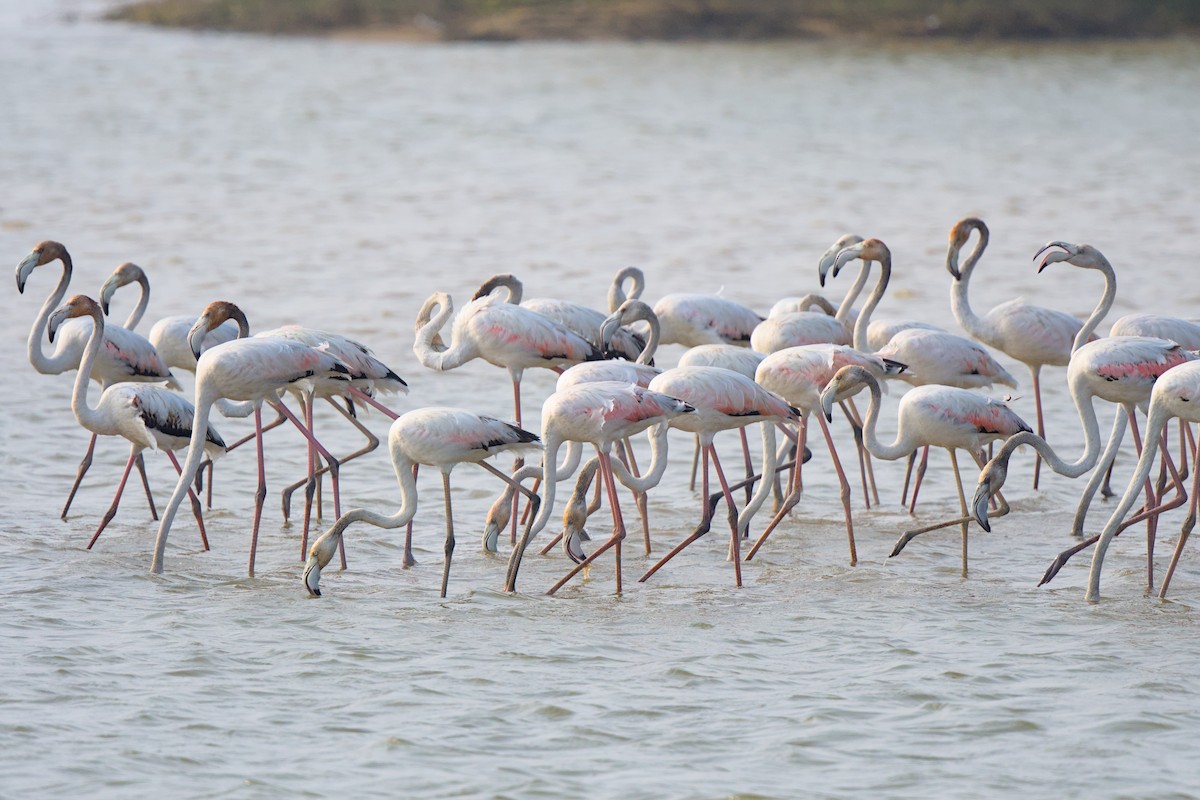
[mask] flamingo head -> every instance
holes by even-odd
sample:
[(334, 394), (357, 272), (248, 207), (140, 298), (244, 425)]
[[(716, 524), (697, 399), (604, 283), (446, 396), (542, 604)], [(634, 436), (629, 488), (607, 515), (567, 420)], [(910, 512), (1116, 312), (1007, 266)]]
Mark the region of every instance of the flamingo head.
[(201, 347), (204, 339), (208, 332), (216, 328), (229, 319), (235, 320), (239, 326), (239, 336), (245, 336), (248, 332), (248, 326), (245, 315), (238, 306), (228, 301), (214, 301), (205, 308), (188, 334), (188, 342), (193, 355), (198, 359), (201, 353)]
[(517, 277), (510, 273), (502, 273), (493, 276), (482, 284), (472, 297), (472, 301), (488, 297), (498, 290), (502, 289), (507, 291), (507, 298), (504, 302), (512, 304), (520, 304), (523, 296), (523, 284)]
[(337, 551), (344, 527), (335, 523), (333, 527), (315, 541), (310, 549), (309, 554), (302, 573), (306, 590), (313, 598), (322, 596), (319, 586), (322, 571), (329, 563)]
[(16, 280), (19, 293), (23, 293), (25, 285), (29, 276), (36, 267), (44, 265), (58, 259), (67, 260), (67, 251), (61, 243), (49, 239), (40, 243), (16, 266)]
[(109, 307), (112, 297), (120, 287), (136, 282), (140, 283), (144, 286), (148, 285), (148, 280), (142, 268), (131, 262), (124, 262), (117, 267), (101, 287), (99, 298), (100, 305), (105, 315), (109, 315)]
[(637, 299), (630, 299), (625, 301), (611, 314), (602, 323), (600, 329), (600, 344), (603, 351), (608, 352), (612, 338), (618, 328), (642, 320), (650, 321), (652, 324), (657, 323), (657, 316), (651, 307), (646, 303)]
[(958, 260), (961, 249), (965, 246), (973, 230), (979, 230), (981, 237), (987, 238), (987, 227), (983, 221), (974, 217), (969, 217), (961, 220), (954, 225), (950, 232), (946, 264), (947, 271), (957, 280), (962, 280), (962, 274), (959, 269)]
[(53, 312), (48, 321), (47, 329), (50, 342), (54, 341), (57, 331), (63, 322), (68, 319), (85, 316), (92, 316), (99, 319), (99, 305), (91, 298), (84, 295), (75, 295)]
[(868, 261), (890, 262), (890, 249), (880, 240), (873, 238), (858, 243), (845, 248), (838, 253), (834, 261), (832, 271), (835, 278), (842, 268), (852, 260), (857, 259)]
[(879, 384), (866, 368), (855, 365), (850, 365), (841, 368), (828, 383), (820, 396), (820, 404), (827, 421), (832, 421), (833, 407), (834, 403), (845, 399), (855, 394), (870, 383)]
[(990, 501), (1002, 488), (1006, 480), (1009, 460), (1007, 454), (998, 456), (987, 463), (980, 474), (975, 494), (969, 509), (970, 516), (977, 522), (984, 531), (991, 532), (990, 523), (988, 519), (988, 509)]
[(821, 256), (818, 263), (820, 285), (824, 287), (828, 272), (833, 268), (835, 260), (840, 252), (846, 248), (864, 241), (863, 237), (852, 234), (845, 234), (832, 244)]
[(1085, 244), (1075, 244), (1059, 241), (1055, 241), (1047, 244), (1034, 256), (1035, 262), (1041, 257), (1038, 270), (1039, 273), (1052, 263), (1064, 261), (1081, 268), (1102, 270), (1108, 263), (1103, 254), (1091, 245)]

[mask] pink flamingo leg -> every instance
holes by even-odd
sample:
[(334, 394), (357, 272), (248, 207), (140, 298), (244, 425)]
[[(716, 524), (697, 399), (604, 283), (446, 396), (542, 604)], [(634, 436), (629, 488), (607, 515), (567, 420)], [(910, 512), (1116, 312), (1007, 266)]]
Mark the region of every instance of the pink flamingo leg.
[(804, 449), (807, 437), (807, 416), (801, 422), (797, 439), (797, 457), (794, 464), (788, 493), (781, 506), (758, 539), (744, 557), (746, 561), (752, 560), (755, 555), (782, 520), (788, 515), (798, 502), (802, 493), (801, 475)]
[(737, 507), (730, 490), (714, 447), (710, 442), (709, 450), (714, 468), (728, 507), (731, 530), (731, 542), (732, 558), (735, 574), (735, 583), (738, 588), (742, 587), (740, 547), (740, 537), (738, 529), (738, 518)]
[(136, 446), (132, 448), (112, 502), (102, 519), (97, 529), (88, 543), (86, 549), (90, 550), (98, 539), (104, 529), (115, 516), (121, 496), (123, 492), (128, 478), (136, 460), (138, 452)]
[(256, 434), (255, 441), (258, 470), (258, 485), (255, 496), (255, 507), (248, 567), (248, 575), (253, 578), (257, 544), (261, 517), (266, 495), (266, 485), (263, 442), (262, 437), (262, 421), (261, 406), (256, 405), (254, 412)]
[[(1156, 535), (1157, 515), (1147, 517), (1147, 592), (1152, 594), (1154, 585), (1153, 576), (1153, 553)], [(1137, 422), (1131, 406), (1129, 412), (1130, 416), (1131, 430), (1136, 449), (1140, 453), (1143, 447)], [(1154, 498), (1154, 489), (1148, 476), (1144, 485), (1146, 496), (1146, 509), (1151, 509), (1155, 505)]]
[(449, 476), (447, 472), (442, 473), (445, 509), (446, 529), (446, 535), (444, 549), (444, 565), (440, 597), (445, 598), (447, 594), (449, 574), (452, 556), (455, 546)]
[(347, 392), (361, 401), (375, 408), (393, 420), (397, 419), (400, 415), (395, 412), (369, 395), (363, 392), (351, 384), (347, 384)]
[(915, 513), (915, 508), (920, 487), (927, 468), (929, 453), (929, 446), (923, 448), (921, 459), (917, 468), (909, 512), (911, 514)]
[[(307, 473), (305, 487), (305, 506), (303, 522), (301, 550), (301, 560), (305, 559), (307, 555), (309, 534), (312, 508), (316, 486), (315, 465), (315, 451), (310, 437), (306, 445)], [(305, 424), (310, 432), (314, 429), (313, 418), (313, 394), (309, 393), (305, 396), (304, 403)]]
[(600, 451), (600, 467), (602, 479), (606, 485), (608, 497), (614, 520), (614, 530), (611, 538), (604, 544), (577, 565), (546, 592), (551, 596), (560, 588), (607, 550), (615, 546), (616, 572), (616, 589), (619, 594), (622, 590), (621, 561), (621, 542), (625, 537), (625, 530), (618, 499), (608, 453)]
[[(1044, 421), (1042, 399), (1040, 384), (1040, 367), (1031, 367), (1032, 384), (1035, 396), (1037, 435), (1041, 438), (1045, 439)], [(1039, 480), (1042, 461), (1040, 454), (1035, 452), (1035, 461), (1033, 483), (1032, 489), (1037, 490), (1039, 486)]]
[(135, 465), (139, 473), (151, 514), (152, 520), (157, 521), (159, 519), (154, 500), (148, 481), (148, 478), (145, 470), (143, 454), (139, 452), (135, 460)]
[(59, 518), (65, 522), (70, 507), (84, 476), (90, 467), (93, 460), (94, 449), (97, 439), (97, 434), (93, 433), (91, 436), (88, 447), (77, 469), (77, 475), (69, 493)]
[[(204, 551), (210, 550), (209, 544), (206, 535), (206, 531), (203, 520), (201, 504), (199, 499), (195, 492), (189, 489), (188, 494), (192, 507), (193, 513), (197, 521), (200, 535)], [(167, 450), (166, 454), (179, 475), (182, 475), (182, 469), (173, 451)]]
[[(1188, 514), (1183, 524), (1178, 542), (1160, 588), (1159, 595), (1160, 599), (1165, 599), (1168, 588), (1185, 545), (1196, 523), (1198, 507), (1200, 500), (1200, 469), (1193, 469), (1193, 482)], [(1188, 454), (1185, 450), (1181, 455), (1181, 459), (1185, 465), (1188, 459)], [(1191, 452), (1196, 453), (1194, 446)], [(1194, 460), (1197, 455), (1192, 455)], [(1183, 436), (1181, 431), (1181, 441)]]
[[(510, 514), (511, 521), (510, 534), (510, 544), (515, 545), (517, 541), (517, 530), (520, 513), (520, 495), (514, 492)], [(512, 378), (515, 419), (516, 427), (522, 427), (522, 415), (520, 385), (520, 377), (514, 374)], [(519, 470), (524, 464), (524, 457), (518, 456), (514, 459), (513, 472)]]
[[(706, 492), (702, 497), (701, 506), (702, 516), (697, 528), (687, 537), (666, 554), (639, 578), (639, 582), (645, 582), (667, 563), (693, 542), (709, 532), (716, 505), (711, 502)], [(737, 525), (737, 515), (736, 506), (711, 442), (702, 445), (702, 456), (705, 460), (705, 475), (707, 475), (708, 460), (711, 456), (722, 486), (722, 492), (729, 509), (733, 534), (735, 553), (735, 578), (739, 587), (741, 586), (740, 565), (740, 552), (735, 551), (740, 547)]]

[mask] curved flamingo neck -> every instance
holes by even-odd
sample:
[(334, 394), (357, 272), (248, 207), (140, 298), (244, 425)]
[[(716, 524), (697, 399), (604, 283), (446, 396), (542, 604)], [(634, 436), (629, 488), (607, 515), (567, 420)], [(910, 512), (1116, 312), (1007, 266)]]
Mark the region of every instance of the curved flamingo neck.
[(854, 282), (847, 291), (841, 303), (834, 314), (835, 319), (845, 325), (854, 304), (857, 300), (865, 286), (869, 276), (870, 264), (864, 261), (861, 266)]
[(93, 321), (93, 328), (86, 345), (82, 360), (79, 366), (73, 389), (71, 406), (76, 419), (83, 427), (93, 431), (103, 423), (102, 415), (88, 404), (87, 397), (91, 373), (103, 340), (104, 328), (103, 313), (97, 305), (90, 314)]
[[(859, 315), (855, 326), (853, 340), (855, 349), (865, 353), (870, 351), (867, 336), (867, 331), (870, 321), (870, 317), (880, 302), (890, 281), (891, 273), (891, 258), (890, 253), (886, 253), (880, 260), (880, 274), (875, 286)], [(864, 262), (864, 273), (869, 269), (869, 262)]]
[(140, 286), (140, 293), (138, 302), (125, 321), (123, 327), (128, 330), (132, 331), (143, 317), (148, 306), (150, 294), (150, 287), (148, 279), (144, 273), (135, 280)]
[(650, 333), (645, 346), (634, 363), (641, 365), (650, 366), (659, 345), (661, 336), (661, 327), (656, 315), (652, 314), (646, 318)]
[(649, 491), (659, 484), (667, 466), (667, 433), (670, 426), (665, 422), (656, 424), (647, 430), (647, 435), (650, 442), (652, 462), (646, 472), (635, 478), (619, 460), (611, 462), (614, 477), (632, 491), (642, 493)]
[(1113, 305), (1117, 286), (1115, 272), (1108, 260), (1101, 254), (1097, 253), (1098, 261), (1097, 269), (1104, 275), (1105, 289), (1099, 302), (1076, 336), (1072, 346), (1072, 354), (1086, 343)]
[[(989, 341), (995, 338), (993, 328), (987, 320), (978, 316), (973, 310), (969, 301), (969, 284), (974, 269), (981, 258), (989, 242), (989, 233), (986, 228), (975, 226), (979, 237), (966, 260), (959, 270), (959, 278), (951, 280), (951, 311), (962, 328), (973, 337), (985, 341)], [(951, 243), (951, 250), (956, 254), (959, 248)]]
[(64, 249), (60, 257), (63, 267), (62, 273), (58, 285), (47, 298), (34, 322), (30, 332), (27, 344), (29, 359), (36, 371), (43, 374), (58, 374), (74, 366), (69, 354), (56, 352), (53, 357), (49, 357), (44, 353), (42, 343), (49, 317), (65, 296), (73, 273), (73, 265), (69, 253)]
[(553, 513), (553, 508), (558, 478), (558, 466), (557, 461), (558, 451), (563, 442), (562, 438), (547, 424), (548, 420), (543, 422), (542, 430), (543, 454), (542, 466), (543, 472), (542, 498), (537, 517), (530, 527), (528, 535), (529, 542), (544, 529)]
[[(449, 347), (441, 340), (440, 333), (454, 313), (453, 303), (448, 298), (434, 302), (439, 310), (422, 324), (419, 317), (413, 348), (422, 366), (439, 371), (447, 370), (459, 366), (469, 360), (475, 354), (460, 341), (457, 326), (452, 329), (451, 341)], [(422, 311), (427, 315), (431, 309), (427, 307)]]
[(363, 509), (355, 509), (346, 513), (335, 522), (329, 534), (339, 537), (349, 525), (358, 522), (364, 522), (379, 528), (392, 529), (405, 525), (414, 517), (417, 510), (418, 500), (415, 479), (412, 472), (414, 462), (402, 451), (398, 442), (390, 441), (389, 446), (393, 467), (401, 490), (401, 504), (395, 513), (386, 515)]
[(871, 454), (885, 460), (895, 460), (908, 455), (918, 445), (907, 441), (902, 420), (895, 440), (891, 445), (882, 445), (877, 436), (876, 427), (881, 405), (882, 392), (878, 381), (868, 374), (864, 374), (864, 381), (871, 394), (871, 398), (863, 420), (863, 431), (864, 441)]
[[(609, 313), (615, 313), (620, 306), (628, 299), (639, 299), (644, 291), (645, 279), (643, 271), (636, 267), (626, 267), (616, 274), (608, 292)], [(633, 282), (628, 295), (624, 289), (624, 284), (627, 280)]]

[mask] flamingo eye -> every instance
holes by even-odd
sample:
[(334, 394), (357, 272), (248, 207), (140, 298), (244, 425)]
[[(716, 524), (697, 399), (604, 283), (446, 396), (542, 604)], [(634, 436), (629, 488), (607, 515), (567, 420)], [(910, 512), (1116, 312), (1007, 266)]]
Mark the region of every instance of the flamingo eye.
[(1180, 400), (1183, 402), (1190, 402), (1190, 398), (1186, 396), (1180, 396)]

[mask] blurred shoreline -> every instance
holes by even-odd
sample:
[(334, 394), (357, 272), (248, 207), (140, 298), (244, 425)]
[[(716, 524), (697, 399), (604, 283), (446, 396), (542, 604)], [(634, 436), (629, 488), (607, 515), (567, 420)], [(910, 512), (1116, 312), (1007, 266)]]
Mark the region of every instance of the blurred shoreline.
[(1200, 4), (1186, 0), (1113, 0), (1100, 4), (1086, 0), (1041, 0), (981, 3), (968, 0), (644, 0), (145, 0), (111, 11), (110, 19), (163, 26), (290, 35), (326, 35), (341, 38), (416, 41), (634, 40), (799, 40), (859, 37), (902, 39), (931, 38), (1010, 40), (1114, 38), (1121, 39), (1196, 36), (1200, 31)]

